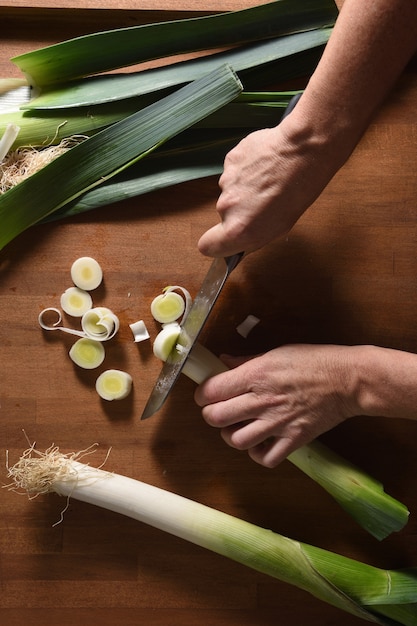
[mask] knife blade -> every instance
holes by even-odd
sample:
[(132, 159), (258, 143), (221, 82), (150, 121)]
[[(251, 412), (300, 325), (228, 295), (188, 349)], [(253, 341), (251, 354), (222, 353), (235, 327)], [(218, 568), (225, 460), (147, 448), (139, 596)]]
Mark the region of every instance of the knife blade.
[[(162, 406), (183, 369), (184, 364), (202, 329), (229, 275), (240, 261), (244, 253), (243, 252), (224, 258), (217, 258), (213, 261), (209, 270), (183, 324), (177, 343), (183, 347), (180, 353), (174, 348), (162, 368), (161, 372), (142, 413), (141, 420), (147, 419), (156, 413)], [(291, 113), (303, 93), (296, 93), (288, 104), (282, 116), (281, 121)]]
[(243, 253), (239, 253), (226, 258), (218, 258), (214, 259), (182, 325), (180, 334), (177, 343), (182, 346), (181, 352), (173, 349), (163, 367), (141, 416), (141, 420), (147, 419), (156, 413), (162, 406), (183, 369), (184, 364), (198, 337), (229, 275), (241, 260)]

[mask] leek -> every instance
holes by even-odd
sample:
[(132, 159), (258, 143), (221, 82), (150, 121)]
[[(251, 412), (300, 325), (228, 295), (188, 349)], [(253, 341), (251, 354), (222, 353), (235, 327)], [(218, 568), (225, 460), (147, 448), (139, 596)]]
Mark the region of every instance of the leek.
[(253, 44), (228, 51), (213, 54), (139, 72), (107, 74), (83, 79), (43, 92), (21, 107), (30, 110), (54, 109), (96, 105), (102, 103), (115, 102), (126, 99), (175, 89), (212, 71), (217, 67), (226, 63), (232, 66), (244, 84), (246, 90), (259, 89), (261, 85), (275, 83), (309, 74), (313, 71), (330, 36), (333, 28), (323, 28)]
[(87, 35), (14, 57), (13, 61), (31, 80), (38, 88), (50, 84), (67, 82), (76, 78), (132, 65), (144, 61), (182, 53), (226, 46), (319, 28), (326, 24), (333, 24), (337, 16), (337, 8), (333, 0), (278, 0), (274, 2), (247, 9), (209, 16), (151, 24)]
[(0, 249), (25, 229), (95, 186), (118, 173), (147, 154), (166, 141), (232, 100), (241, 92), (241, 84), (230, 66), (222, 66), (201, 79), (192, 83), (148, 107), (122, 120), (72, 148), (30, 177), (0, 196), (0, 220), (2, 227), (0, 234)]
[[(321, 486), (366, 530), (377, 539), (382, 540), (391, 533), (401, 530), (408, 521), (409, 511), (404, 505), (385, 493), (382, 484), (329, 449), (317, 440), (290, 453), (287, 459)], [(188, 355), (183, 366), (182, 373), (198, 384), (200, 384), (212, 376), (227, 370), (223, 362), (209, 350), (197, 342)], [(156, 337), (153, 348), (155, 356), (166, 362), (171, 351), (184, 349), (177, 342), (181, 328), (179, 324), (172, 324), (166, 326)]]
[(296, 541), (181, 496), (127, 477), (95, 468), (80, 462), (84, 453), (62, 454), (57, 447), (52, 446), (44, 453), (37, 452), (32, 445), (13, 467), (8, 467), (8, 475), (14, 480), (10, 488), (25, 490), (31, 498), (37, 495), (52, 492), (102, 507), (145, 523), (236, 561), (255, 570), (297, 587), (338, 608), (367, 621), (388, 626), (402, 625), (415, 626), (417, 618), (417, 567), (401, 571), (380, 569), (302, 542)]

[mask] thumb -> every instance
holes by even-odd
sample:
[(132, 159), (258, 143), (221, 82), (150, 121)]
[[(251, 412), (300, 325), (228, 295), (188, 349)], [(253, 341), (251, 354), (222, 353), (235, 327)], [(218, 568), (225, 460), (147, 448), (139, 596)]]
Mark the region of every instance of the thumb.
[(240, 248), (226, 236), (226, 232), (223, 223), (218, 223), (203, 234), (198, 241), (198, 250), (204, 255), (212, 257), (226, 257), (240, 252)]

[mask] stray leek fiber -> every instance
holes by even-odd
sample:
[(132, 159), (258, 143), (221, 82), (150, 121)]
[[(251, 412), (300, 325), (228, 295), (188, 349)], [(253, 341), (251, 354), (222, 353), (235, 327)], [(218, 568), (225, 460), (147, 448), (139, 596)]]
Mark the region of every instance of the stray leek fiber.
[(24, 230), (79, 196), (110, 178), (156, 149), (160, 145), (234, 99), (242, 90), (241, 84), (230, 66), (222, 66), (203, 78), (190, 84), (148, 107), (116, 123), (72, 148), (30, 177), (0, 196), (0, 249)]
[[(385, 493), (382, 484), (316, 440), (290, 453), (287, 459), (322, 487), (366, 530), (378, 540), (382, 540), (391, 533), (401, 530), (407, 524), (409, 513), (406, 506)], [(212, 376), (227, 371), (227, 367), (209, 350), (197, 342), (188, 355), (183, 367), (182, 372), (199, 385)], [(172, 349), (182, 350), (182, 346), (176, 345), (180, 330), (180, 326), (171, 325), (164, 328), (156, 337), (153, 349), (156, 356), (165, 362)]]
[(100, 264), (93, 258), (87, 256), (78, 258), (74, 261), (71, 267), (71, 277), (76, 287), (85, 291), (90, 291), (95, 289), (102, 283), (103, 273)]
[(61, 308), (69, 315), (76, 317), (82, 317), (88, 310), (92, 308), (92, 299), (89, 293), (86, 291), (77, 287), (69, 287), (61, 296), (60, 300)]
[(98, 367), (103, 363), (105, 356), (105, 350), (102, 343), (88, 338), (81, 338), (74, 343), (69, 352), (69, 355), (72, 361), (78, 366), (84, 369), (94, 369)]
[(125, 399), (130, 394), (132, 386), (132, 377), (125, 371), (114, 369), (109, 369), (104, 372), (97, 378), (96, 385), (96, 390), (99, 396), (103, 399), (109, 401)]
[(10, 149), (13, 145), (20, 131), (20, 127), (13, 123), (9, 123), (6, 128), (0, 140), (0, 164), (8, 153)]
[(384, 626), (414, 626), (417, 622), (417, 567), (406, 570), (384, 570), (283, 536), (181, 496), (127, 477), (95, 468), (80, 462), (81, 458), (93, 450), (88, 449), (81, 453), (64, 454), (54, 445), (43, 454), (31, 446), (14, 466), (8, 466), (8, 475), (13, 481), (10, 489), (23, 490), (32, 498), (39, 494), (54, 492), (62, 496), (93, 504), (137, 520), (212, 551), (274, 578), (302, 589), (319, 599), (360, 618)]

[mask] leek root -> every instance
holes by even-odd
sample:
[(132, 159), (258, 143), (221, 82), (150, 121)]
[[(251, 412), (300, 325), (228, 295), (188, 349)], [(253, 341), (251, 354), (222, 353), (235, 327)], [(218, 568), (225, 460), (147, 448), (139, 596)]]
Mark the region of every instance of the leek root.
[(102, 507), (145, 523), (236, 561), (244, 565), (304, 590), (318, 598), (347, 612), (370, 622), (388, 626), (402, 625), (413, 626), (417, 623), (417, 568), (401, 571), (380, 569), (313, 546), (296, 541), (162, 489), (79, 462), (83, 453), (63, 454), (53, 446), (44, 453), (37, 452), (32, 445), (13, 467), (8, 467), (8, 474), (13, 480), (12, 488), (25, 490), (31, 498), (40, 493), (52, 492)]

